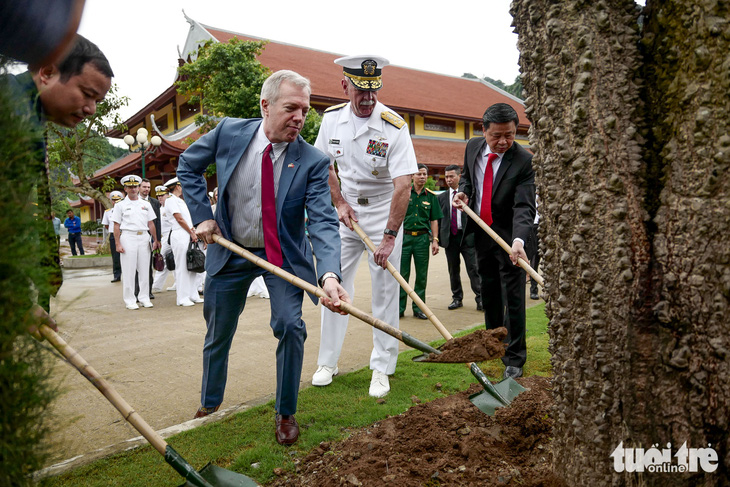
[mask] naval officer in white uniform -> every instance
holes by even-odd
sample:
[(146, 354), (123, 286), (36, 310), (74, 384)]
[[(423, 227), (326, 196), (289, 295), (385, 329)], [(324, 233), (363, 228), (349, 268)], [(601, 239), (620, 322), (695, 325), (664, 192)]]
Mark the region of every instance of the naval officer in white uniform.
[[(411, 175), (418, 172), (416, 159), (407, 124), (401, 117), (377, 101), (378, 90), (382, 87), (381, 69), (390, 62), (379, 56), (347, 56), (334, 61), (343, 67), (342, 89), (350, 102), (332, 107), (325, 111), (315, 146), (330, 156), (329, 184), (340, 222), (342, 285), (354, 301), (354, 278), (362, 252), (367, 251), (372, 284), (372, 311), (374, 316), (397, 328), (399, 324), (399, 284), (387, 270), (387, 260), (399, 269), (402, 244), (402, 223), (409, 203)], [(348, 317), (336, 314), (323, 307), (321, 322), (321, 339), (317, 369), (312, 380), (313, 385), (326, 386), (338, 372), (337, 364), (346, 332)], [(398, 340), (374, 328), (370, 367), (373, 371), (369, 392), (372, 397), (382, 397), (390, 391), (388, 376), (394, 374), (398, 352)], [(351, 220), (355, 220), (378, 248), (371, 253), (352, 228)]]
[[(123, 297), (127, 309), (138, 310), (137, 299), (146, 308), (153, 307), (149, 295), (149, 271), (151, 250), (160, 248), (160, 243), (157, 238), (154, 222), (156, 215), (150, 203), (139, 198), (139, 186), (142, 180), (138, 175), (127, 175), (120, 180), (128, 196), (115, 205), (111, 219), (114, 223), (114, 233), (117, 250), (120, 254), (122, 271)], [(135, 273), (139, 274), (139, 286), (140, 290), (137, 298), (135, 298)], [(150, 250), (150, 235), (153, 240), (153, 246)]]

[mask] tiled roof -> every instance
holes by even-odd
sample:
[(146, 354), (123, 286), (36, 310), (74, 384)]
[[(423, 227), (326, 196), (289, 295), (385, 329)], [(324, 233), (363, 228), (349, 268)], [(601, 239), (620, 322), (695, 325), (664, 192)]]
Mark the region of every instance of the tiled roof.
[[(389, 66), (383, 69), (383, 87), (378, 96), (380, 101), (394, 110), (403, 110), (411, 112), (439, 115), (457, 118), (480, 120), (486, 107), (496, 103), (502, 102), (511, 104), (519, 114), (521, 125), (529, 125), (522, 102), (496, 88), (478, 80), (469, 79), (423, 71), (397, 66)], [(304, 75), (311, 80), (313, 98), (318, 97), (346, 101), (339, 82), (342, 76), (341, 67), (332, 62), (341, 55), (278, 42), (270, 41), (265, 47), (259, 58), (260, 62), (272, 70), (289, 69)], [(202, 26), (220, 42), (226, 42), (235, 37), (244, 40), (263, 40), (252, 36), (220, 30), (209, 26)]]

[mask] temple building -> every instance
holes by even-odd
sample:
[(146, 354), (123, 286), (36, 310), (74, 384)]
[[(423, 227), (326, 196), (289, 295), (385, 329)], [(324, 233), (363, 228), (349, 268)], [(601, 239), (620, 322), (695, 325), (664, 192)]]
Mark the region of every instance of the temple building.
[[(516, 142), (529, 147), (527, 132), (529, 125), (522, 100), (482, 80), (463, 78), (391, 65), (383, 70), (383, 87), (378, 94), (378, 99), (405, 119), (408, 123), (418, 162), (426, 164), (439, 187), (446, 187), (443, 177), (444, 167), (451, 164), (462, 165), (466, 143), (469, 138), (482, 135), (481, 118), (487, 106), (500, 102), (511, 104), (521, 118)], [(107, 177), (118, 179), (129, 173), (143, 174), (152, 181), (152, 187), (174, 176), (179, 156), (199, 134), (193, 118), (201, 111), (201, 106), (188, 103), (188, 97), (178, 94), (173, 84), (124, 123), (129, 127), (127, 132), (112, 130), (106, 136), (120, 138), (128, 134), (135, 135), (140, 127), (146, 128), (150, 135), (160, 135), (163, 143), (152, 153), (148, 153), (143, 160), (140, 153), (130, 153), (99, 170), (92, 176), (92, 181), (100, 181)], [(271, 70), (289, 69), (300, 73), (311, 81), (312, 93), (310, 103), (321, 114), (327, 107), (348, 101), (343, 94), (340, 83), (342, 76), (341, 68), (332, 61), (345, 54), (330, 53), (275, 41), (268, 40), (258, 60)], [(179, 60), (180, 65), (195, 58), (199, 46), (210, 40), (227, 43), (232, 38), (259, 41), (263, 39), (204, 25), (186, 16), (190, 29)], [(214, 174), (208, 181), (211, 189), (217, 185)], [(387, 58), (388, 52), (378, 53)]]

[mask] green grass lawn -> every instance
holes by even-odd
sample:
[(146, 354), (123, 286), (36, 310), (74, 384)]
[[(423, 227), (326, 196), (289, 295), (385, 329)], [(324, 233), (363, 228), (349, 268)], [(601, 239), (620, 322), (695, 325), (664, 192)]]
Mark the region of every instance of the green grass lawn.
[[(414, 396), (424, 402), (465, 390), (476, 380), (463, 364), (433, 364), (412, 362), (412, 358), (421, 352), (409, 351), (400, 354), (396, 373), (391, 379), (391, 392), (380, 405), (367, 394), (371, 373), (368, 367), (352, 373), (341, 375), (327, 388), (308, 387), (300, 392), (297, 417), (302, 432), (297, 445), (288, 448), (278, 445), (274, 438), (274, 401), (175, 436), (167, 440), (190, 464), (199, 469), (209, 462), (246, 475), (263, 484), (272, 479), (274, 468), (279, 467), (293, 471), (295, 459), (302, 458), (321, 442), (342, 440), (351, 432), (392, 415), (398, 415), (413, 405)], [(42, 485), (75, 487), (92, 486), (178, 486), (182, 479), (150, 445), (87, 464), (64, 475), (44, 480)], [(527, 336), (528, 358), (524, 369), (525, 375), (549, 376), (551, 372), (546, 318), (543, 305), (527, 309)], [(500, 379), (504, 368), (500, 360), (479, 364), (483, 371), (493, 380)], [(441, 345), (442, 340), (432, 345)]]

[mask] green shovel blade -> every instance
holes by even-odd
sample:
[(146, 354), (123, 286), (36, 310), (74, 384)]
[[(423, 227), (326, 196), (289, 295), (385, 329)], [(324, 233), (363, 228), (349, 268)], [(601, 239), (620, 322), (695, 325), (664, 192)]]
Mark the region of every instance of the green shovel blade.
[[(242, 474), (225, 469), (212, 464), (208, 464), (200, 470), (199, 474), (212, 486), (217, 487), (261, 487), (258, 483), (252, 479)], [(197, 485), (187, 482), (179, 487), (189, 487)]]
[[(494, 415), (496, 408), (508, 406), (485, 390), (472, 395), (468, 398), (479, 410), (489, 415)], [(507, 378), (492, 386), (508, 403), (512, 402), (514, 398), (526, 389), (512, 378)]]

